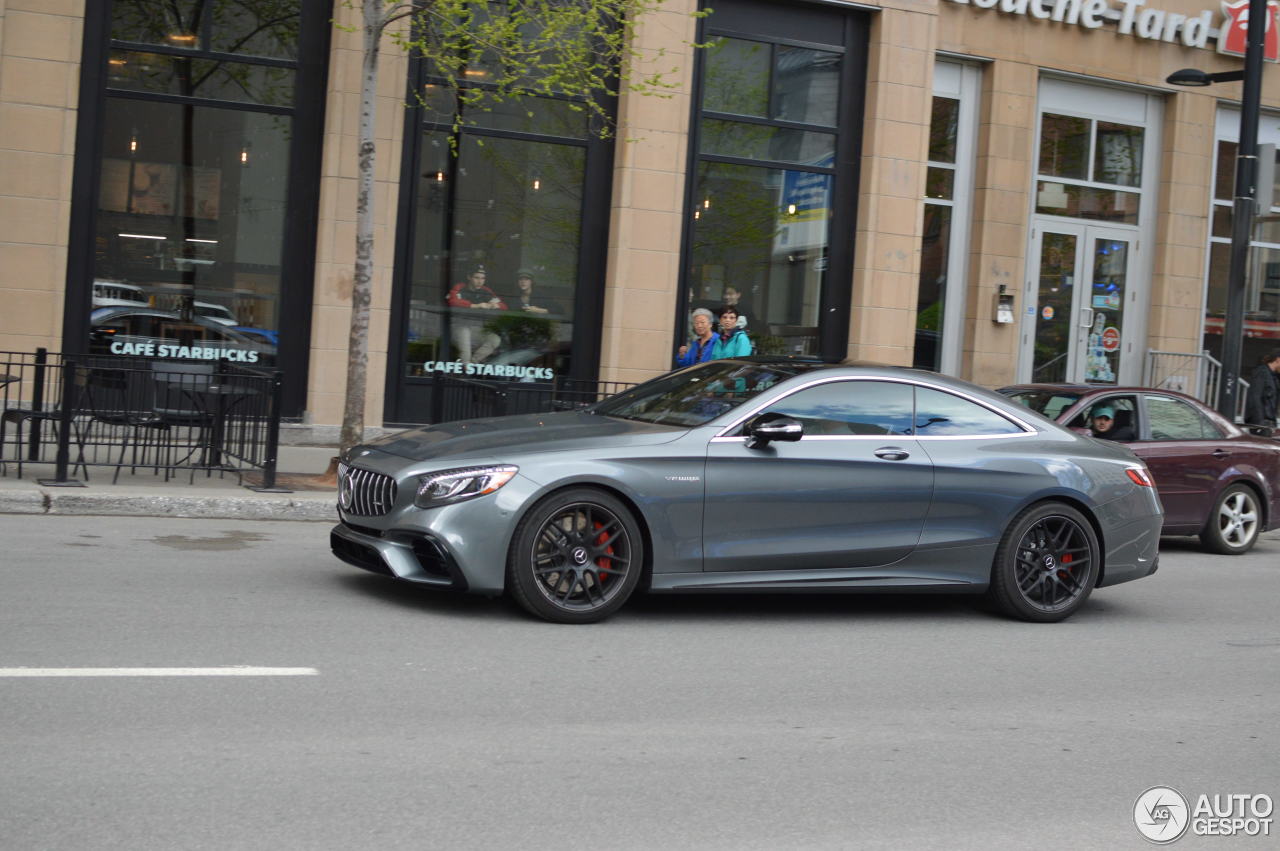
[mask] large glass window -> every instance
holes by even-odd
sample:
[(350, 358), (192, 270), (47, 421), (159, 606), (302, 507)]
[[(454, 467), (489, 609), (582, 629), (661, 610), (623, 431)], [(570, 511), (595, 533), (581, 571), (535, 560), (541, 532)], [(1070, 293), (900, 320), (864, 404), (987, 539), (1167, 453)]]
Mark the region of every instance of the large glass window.
[(697, 161), (693, 170), (687, 273), (688, 310), (734, 305), (757, 353), (818, 354), (823, 285), (828, 272), (830, 223), (833, 217), (837, 138), (835, 129), (840, 101), (843, 52), (756, 39), (721, 36), (705, 51)]
[[(1262, 356), (1280, 347), (1280, 221), (1259, 222), (1250, 245), (1245, 298), (1245, 321), (1242, 362), (1245, 377)], [(1210, 242), (1203, 345), (1215, 358), (1221, 358), (1229, 275), (1231, 226), (1237, 142), (1220, 139), (1217, 143), (1216, 173)], [(1269, 210), (1272, 215), (1280, 212), (1280, 204)], [(1273, 191), (1273, 198), (1280, 201), (1280, 191)]]
[(1094, 119), (1046, 112), (1041, 117), (1036, 212), (1046, 214), (1133, 224), (1138, 223), (1140, 195), (1138, 191), (1127, 191), (1115, 187), (1140, 188), (1142, 174), (1144, 128)]
[(922, 227), (913, 364), (917, 368), (953, 373), (959, 371), (963, 312), (967, 233), (976, 128), (975, 118), (980, 69), (952, 62), (937, 62), (935, 68)]
[(914, 357), (914, 367), (938, 371), (941, 367), (942, 350), (939, 344), (943, 323), (950, 256), (951, 221), (953, 211), (960, 102), (957, 98), (935, 96), (933, 100), (922, 239)]
[[(111, 46), (106, 65), (107, 96), (103, 112), (94, 245), (90, 349), (115, 352), (123, 345), (112, 329), (191, 326), (194, 339), (219, 339), (222, 348), (252, 352), (249, 362), (272, 363), (281, 330), (281, 297), (296, 93), (297, 55), (303, 5), (295, 0), (115, 0), (110, 13)], [(145, 344), (124, 354), (148, 354)]]
[(467, 367), (459, 374), (482, 378), (543, 380), (569, 372), (577, 284), (586, 148), (581, 145), (507, 138), (488, 138), (467, 131), (459, 139), (456, 160), (444, 130), (427, 130), (423, 134), (421, 175), (418, 182), (415, 245), (403, 373), (412, 377), (447, 371), (455, 361)]

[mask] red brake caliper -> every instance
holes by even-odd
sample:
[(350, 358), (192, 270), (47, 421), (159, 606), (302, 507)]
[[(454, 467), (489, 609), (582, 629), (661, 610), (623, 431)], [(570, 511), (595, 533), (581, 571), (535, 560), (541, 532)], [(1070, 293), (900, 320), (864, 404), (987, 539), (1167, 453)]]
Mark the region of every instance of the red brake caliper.
[[(1062, 555), (1061, 564), (1068, 564), (1073, 561), (1073, 556), (1068, 553)], [(1069, 569), (1065, 571), (1059, 571), (1059, 578), (1065, 579), (1070, 572)]]
[[(596, 567), (608, 570), (610, 568), (609, 559), (602, 556), (596, 559)], [(606, 533), (601, 532), (594, 542), (597, 546), (604, 543), (608, 537)], [(604, 528), (603, 524), (595, 521), (594, 526), (595, 530), (600, 530)], [(610, 545), (603, 552), (612, 556), (614, 548)], [(604, 584), (607, 577), (602, 574), (597, 577), (600, 584)]]

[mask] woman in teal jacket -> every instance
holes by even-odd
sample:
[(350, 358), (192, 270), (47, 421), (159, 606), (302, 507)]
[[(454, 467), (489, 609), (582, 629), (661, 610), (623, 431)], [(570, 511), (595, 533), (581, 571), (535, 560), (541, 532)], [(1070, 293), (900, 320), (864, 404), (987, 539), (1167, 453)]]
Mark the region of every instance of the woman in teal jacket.
[(711, 359), (742, 357), (753, 354), (754, 348), (745, 330), (737, 327), (738, 315), (736, 307), (725, 305), (718, 311), (720, 331), (714, 342), (711, 354)]

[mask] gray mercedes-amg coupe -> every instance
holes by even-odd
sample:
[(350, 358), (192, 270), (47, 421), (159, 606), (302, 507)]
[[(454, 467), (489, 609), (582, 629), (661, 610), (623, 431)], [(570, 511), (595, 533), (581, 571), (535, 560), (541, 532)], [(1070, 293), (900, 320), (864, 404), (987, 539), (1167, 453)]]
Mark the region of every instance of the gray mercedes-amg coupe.
[(983, 593), (1011, 617), (1043, 622), (1062, 620), (1081, 606), (1093, 590), (1155, 573), (1163, 512), (1146, 467), (1128, 448), (1071, 432), (1009, 399), (955, 378), (905, 368), (754, 357), (712, 361), (654, 379), (581, 410), (447, 423), (410, 430), (355, 448), (341, 459), (338, 494), (340, 523), (330, 533), (333, 553), (355, 566), (411, 582), (495, 595), (507, 592), (530, 613), (562, 624), (598, 621), (618, 610), (634, 592), (918, 590)]

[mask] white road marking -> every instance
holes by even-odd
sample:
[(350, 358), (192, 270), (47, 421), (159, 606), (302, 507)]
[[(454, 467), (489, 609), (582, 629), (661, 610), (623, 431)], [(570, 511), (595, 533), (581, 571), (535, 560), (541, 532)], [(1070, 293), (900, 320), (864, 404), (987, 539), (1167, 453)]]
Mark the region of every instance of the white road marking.
[(235, 676), (310, 676), (319, 674), (317, 669), (308, 667), (276, 667), (230, 666), (229, 667), (179, 668), (116, 667), (112, 668), (0, 668), (0, 677), (212, 677)]

